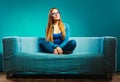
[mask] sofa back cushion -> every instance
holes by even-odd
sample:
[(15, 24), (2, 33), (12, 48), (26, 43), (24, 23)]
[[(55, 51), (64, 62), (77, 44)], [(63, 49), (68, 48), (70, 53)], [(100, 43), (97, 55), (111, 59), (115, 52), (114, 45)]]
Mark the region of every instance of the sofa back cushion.
[(76, 41), (77, 43), (77, 45), (74, 51), (74, 53), (86, 52), (90, 52), (95, 53), (102, 52), (103, 44), (103, 38), (101, 37), (71, 37), (70, 40), (72, 39)]
[(21, 47), (20, 51), (23, 52), (37, 52), (41, 51), (39, 47), (39, 41), (44, 39), (45, 38), (32, 37), (21, 37), (21, 42), (20, 40)]
[[(89, 52), (95, 52), (95, 53), (97, 52), (101, 52), (102, 51), (103, 41), (101, 37), (70, 37), (69, 40), (73, 39), (74, 40), (77, 42), (77, 45), (74, 51), (74, 53)], [(21, 46), (20, 51), (23, 52), (40, 52), (41, 50), (39, 47), (39, 42), (45, 38), (31, 37), (20, 37), (20, 44)]]

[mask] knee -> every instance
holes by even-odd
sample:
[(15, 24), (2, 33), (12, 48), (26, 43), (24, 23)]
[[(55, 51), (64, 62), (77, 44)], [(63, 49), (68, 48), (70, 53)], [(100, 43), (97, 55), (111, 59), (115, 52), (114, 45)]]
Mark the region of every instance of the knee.
[(43, 40), (39, 41), (39, 45), (40, 47), (43, 43)]
[(70, 40), (70, 42), (73, 46), (77, 46), (75, 45), (77, 44), (75, 40)]
[(46, 41), (42, 40), (39, 42), (39, 46), (41, 47), (45, 45)]

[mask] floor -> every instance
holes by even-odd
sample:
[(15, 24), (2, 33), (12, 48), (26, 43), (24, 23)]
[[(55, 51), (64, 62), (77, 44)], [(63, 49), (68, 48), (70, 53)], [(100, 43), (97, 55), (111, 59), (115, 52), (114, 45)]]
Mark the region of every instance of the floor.
[(60, 78), (56, 78), (58, 79), (54, 78), (42, 78), (36, 77), (38, 78), (30, 77), (32, 78), (28, 77), (21, 76), (23, 77), (17, 77), (15, 76), (9, 79), (6, 78), (6, 74), (4, 73), (0, 73), (0, 82), (120, 82), (120, 74), (113, 74), (113, 79), (112, 80), (108, 80), (103, 78), (87, 78), (89, 77), (83, 78), (82, 78), (77, 79), (79, 78), (76, 79), (67, 78), (69, 79)]

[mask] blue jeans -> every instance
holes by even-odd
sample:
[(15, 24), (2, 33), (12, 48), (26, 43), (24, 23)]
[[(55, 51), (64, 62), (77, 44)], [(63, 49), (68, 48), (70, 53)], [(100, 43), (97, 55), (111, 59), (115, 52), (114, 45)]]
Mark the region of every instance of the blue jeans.
[[(48, 42), (44, 40), (40, 42), (39, 46), (42, 51), (46, 53), (53, 53), (54, 51), (53, 47), (48, 43), (50, 42)], [(68, 41), (66, 45), (62, 48), (63, 52), (69, 51), (73, 52), (74, 48), (75, 50), (76, 45), (76, 41), (75, 40), (72, 40)]]

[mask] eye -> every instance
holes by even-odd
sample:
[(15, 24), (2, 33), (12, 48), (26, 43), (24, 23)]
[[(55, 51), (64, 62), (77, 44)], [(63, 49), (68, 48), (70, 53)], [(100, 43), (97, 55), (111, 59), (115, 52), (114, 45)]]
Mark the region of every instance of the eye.
[(59, 14), (59, 12), (55, 12), (51, 14), (53, 16)]
[(55, 13), (52, 13), (52, 15), (55, 15)]

